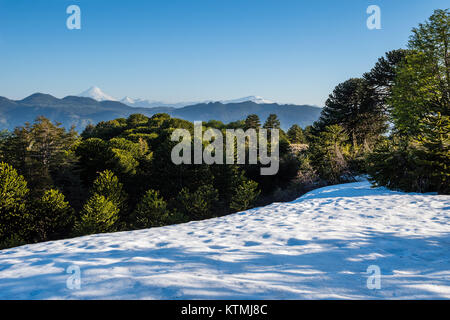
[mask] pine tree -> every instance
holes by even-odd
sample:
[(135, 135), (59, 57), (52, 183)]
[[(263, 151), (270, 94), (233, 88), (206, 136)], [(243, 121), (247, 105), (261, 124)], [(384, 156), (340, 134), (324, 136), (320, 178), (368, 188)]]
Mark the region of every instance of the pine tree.
[(423, 124), (421, 128), (421, 133), (418, 138), (419, 146), (416, 152), (418, 160), (418, 165), (425, 171), (428, 178), (429, 179), (428, 184), (423, 191), (437, 191), (443, 194), (450, 194), (450, 116), (444, 116), (439, 112), (435, 115), (430, 115), (423, 120)]
[(50, 188), (54, 185), (54, 180), (64, 172), (64, 168), (73, 166), (75, 161), (73, 153), (69, 152), (71, 148), (77, 142), (77, 134), (73, 128), (68, 131), (61, 127), (59, 123), (54, 124), (48, 119), (44, 117), (38, 117), (32, 125), (28, 123), (21, 127), (17, 127), (5, 143), (6, 153), (6, 161), (14, 166), (25, 176), (35, 194)]
[(268, 129), (280, 129), (280, 122), (276, 114), (270, 114), (267, 119), (265, 123), (264, 124), (263, 128)]
[(82, 213), (80, 220), (75, 225), (75, 230), (76, 234), (81, 235), (95, 234), (96, 233), (113, 232), (117, 230), (116, 225), (119, 218), (119, 209), (114, 203), (102, 195), (94, 194), (87, 202), (84, 207)]
[(311, 164), (321, 178), (332, 184), (344, 182), (351, 179), (352, 175), (349, 169), (348, 161), (350, 153), (350, 146), (348, 142), (348, 137), (343, 128), (338, 125), (332, 125), (327, 127), (319, 135), (310, 146), (308, 152), (310, 156)]
[(2, 242), (13, 237), (22, 238), (29, 227), (30, 219), (26, 206), (27, 198), (29, 191), (27, 184), (23, 176), (19, 175), (15, 169), (8, 164), (1, 162), (0, 165), (0, 242)]
[(345, 132), (349, 137), (349, 141), (356, 150), (360, 145), (365, 149), (370, 150), (373, 145), (381, 134), (385, 132), (386, 128), (386, 116), (382, 107), (378, 102), (375, 91), (366, 80), (359, 78), (352, 78), (338, 85), (334, 90), (327, 100), (323, 109), (319, 120), (314, 124), (314, 128), (317, 134), (328, 126), (334, 125), (338, 125), (344, 128)]
[(74, 221), (74, 211), (66, 201), (64, 195), (57, 190), (51, 189), (46, 191), (39, 199), (35, 200), (31, 206), (33, 215), (33, 233), (36, 234), (38, 241), (54, 240), (62, 238), (70, 234)]
[(177, 198), (178, 202), (179, 211), (184, 215), (196, 220), (205, 219), (213, 217), (213, 213), (212, 210), (218, 199), (218, 192), (213, 186), (208, 184), (200, 186), (195, 192), (190, 192), (188, 188), (183, 188)]
[(449, 193), (450, 157), (449, 150), (450, 138), (449, 134), (450, 100), (450, 62), (449, 55), (450, 11), (446, 10), (436, 10), (428, 20), (414, 29), (408, 45), (410, 50), (402, 62), (396, 70), (396, 76), (391, 89), (391, 95), (388, 100), (394, 126), (391, 140), (385, 145), (380, 146), (374, 153), (368, 157), (369, 171), (375, 184), (408, 191), (424, 192), (435, 191), (442, 193)]
[(132, 219), (136, 228), (141, 228), (160, 227), (165, 225), (169, 223), (169, 219), (170, 217), (168, 207), (167, 209), (167, 204), (161, 196), (160, 198), (159, 192), (154, 190), (148, 190), (144, 196), (141, 201), (137, 206), (133, 213)]
[(408, 136), (417, 136), (420, 132), (421, 122), (428, 116), (439, 112), (444, 116), (450, 116), (450, 58), (449, 60), (450, 10), (436, 10), (426, 23), (420, 24), (418, 28), (414, 28), (409, 43), (411, 53), (407, 55), (403, 64), (398, 68), (395, 82), (392, 91), (392, 97), (390, 101), (393, 120), (397, 130)]
[(5, 149), (5, 145), (10, 135), (8, 131), (6, 130), (1, 130), (0, 133), (0, 161), (3, 161), (4, 159), (4, 154), (6, 150)]
[(261, 125), (260, 122), (258, 115), (254, 114), (252, 114), (248, 116), (245, 121), (244, 130), (251, 129), (249, 128), (259, 129)]
[(230, 206), (230, 208), (236, 211), (243, 211), (251, 208), (254, 203), (258, 197), (260, 193), (258, 189), (258, 185), (255, 181), (249, 180), (247, 181), (243, 181), (236, 189), (233, 196)]
[(384, 110), (386, 112), (388, 108), (388, 100), (392, 94), (392, 90), (397, 74), (397, 68), (404, 62), (405, 58), (410, 52), (409, 50), (401, 49), (386, 52), (385, 57), (379, 58), (377, 62), (370, 72), (365, 73), (363, 77), (366, 80), (370, 87), (374, 89), (378, 103)]
[(287, 135), (291, 144), (305, 144), (306, 142), (306, 140), (304, 136), (303, 131), (301, 127), (295, 124), (290, 127), (291, 128), (287, 131)]
[(94, 181), (91, 193), (103, 196), (109, 201), (110, 201), (120, 210), (125, 210), (126, 206), (126, 202), (127, 196), (123, 189), (123, 184), (119, 182), (119, 179), (115, 176), (113, 172), (109, 170), (105, 170), (99, 174), (96, 180)]

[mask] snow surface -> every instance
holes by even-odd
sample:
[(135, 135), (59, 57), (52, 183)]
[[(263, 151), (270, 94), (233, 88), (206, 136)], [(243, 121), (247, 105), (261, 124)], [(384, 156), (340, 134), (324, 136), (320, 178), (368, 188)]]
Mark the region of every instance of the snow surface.
[[(407, 194), (379, 188), (372, 189), (367, 181), (317, 189), (290, 203), (278, 203), (219, 218), (165, 227), (137, 231), (94, 235), (71, 239), (24, 246), (0, 251), (0, 299), (344, 299), (450, 299), (450, 197), (427, 194)], [(66, 271), (71, 264), (81, 267), (81, 290), (67, 289), (66, 281), (70, 275)], [(381, 290), (368, 290), (367, 285), (369, 265), (378, 265), (381, 271)]]

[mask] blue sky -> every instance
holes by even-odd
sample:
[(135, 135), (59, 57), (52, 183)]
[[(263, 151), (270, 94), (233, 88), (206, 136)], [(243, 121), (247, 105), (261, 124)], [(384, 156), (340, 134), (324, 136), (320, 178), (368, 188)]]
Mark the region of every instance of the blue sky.
[[(229, 99), (252, 95), (259, 95), (278, 102), (322, 105), (335, 85), (351, 77), (357, 77), (370, 69), (379, 57), (389, 50), (405, 47), (412, 27), (426, 20), (436, 8), (448, 8), (448, 0), (344, 0), (340, 1), (322, 0), (309, 1), (293, 0), (127, 0), (81, 0), (0, 0), (0, 95), (19, 100), (34, 92), (49, 93), (59, 97), (78, 93), (95, 84), (114, 97), (121, 98), (125, 95), (172, 102), (214, 99)], [(66, 26), (66, 7), (76, 3), (81, 9), (82, 30), (68, 30)], [(366, 26), (366, 8), (372, 4), (380, 6), (382, 30), (369, 30)]]

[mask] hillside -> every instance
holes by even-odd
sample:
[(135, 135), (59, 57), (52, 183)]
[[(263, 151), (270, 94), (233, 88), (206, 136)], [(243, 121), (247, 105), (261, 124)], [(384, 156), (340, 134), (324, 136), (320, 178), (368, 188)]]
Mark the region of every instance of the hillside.
[[(367, 181), (327, 187), (313, 191), (290, 203), (278, 203), (219, 218), (159, 228), (129, 232), (102, 234), (25, 246), (0, 251), (0, 299), (264, 299), (359, 299), (366, 298), (407, 299), (450, 298), (450, 197), (426, 194), (410, 194), (390, 191), (383, 188), (372, 189)], [(370, 290), (366, 287), (367, 269), (371, 265), (379, 265), (382, 276), (380, 290)], [(81, 268), (81, 290), (66, 289), (67, 268), (74, 264)]]
[(141, 113), (147, 116), (151, 116), (156, 113), (167, 113), (172, 116), (191, 121), (202, 121), (217, 120), (227, 123), (233, 121), (245, 119), (249, 114), (257, 113), (263, 122), (271, 112), (277, 114), (281, 122), (282, 128), (286, 130), (293, 124), (297, 124), (303, 127), (311, 124), (318, 119), (321, 109), (317, 107), (307, 106), (268, 104), (262, 104), (249, 101), (245, 102), (224, 104), (220, 103), (204, 103), (181, 108), (165, 107), (142, 108), (132, 107), (117, 101), (98, 101), (89, 97), (70, 96), (60, 99), (47, 94), (37, 93), (22, 100), (16, 101), (0, 96), (0, 130), (5, 129), (11, 130), (17, 126), (22, 125), (26, 122), (33, 122), (37, 116), (42, 115), (54, 121), (60, 122), (64, 127), (69, 128), (74, 125), (78, 131), (82, 131), (87, 124), (91, 123), (95, 124), (101, 121), (106, 121), (128, 116), (134, 113)]

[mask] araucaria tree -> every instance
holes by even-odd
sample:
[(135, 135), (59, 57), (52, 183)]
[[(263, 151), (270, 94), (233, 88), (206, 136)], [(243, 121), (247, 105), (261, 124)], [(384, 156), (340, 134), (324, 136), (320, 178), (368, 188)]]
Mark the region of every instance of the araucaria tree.
[(378, 102), (376, 91), (367, 80), (360, 78), (352, 78), (338, 85), (330, 96), (326, 102), (320, 118), (315, 125), (321, 132), (326, 127), (332, 125), (340, 125), (345, 131), (349, 138), (349, 141), (354, 149), (362, 148), (369, 151), (379, 137), (386, 129), (386, 116), (381, 106)]
[(17, 239), (22, 239), (29, 230), (29, 225), (30, 217), (27, 211), (26, 202), (29, 191), (27, 184), (23, 176), (19, 175), (13, 167), (6, 163), (1, 162), (0, 165), (0, 247), (5, 246), (3, 243)]
[[(418, 192), (436, 191), (443, 193), (450, 193), (450, 54), (449, 50), (450, 38), (450, 14), (448, 10), (436, 10), (432, 16), (424, 23), (415, 28), (409, 42), (409, 51), (404, 60), (396, 70), (396, 75), (392, 88), (392, 93), (388, 101), (394, 126), (389, 146), (383, 146), (376, 150), (369, 158), (369, 171), (377, 184)], [(389, 176), (393, 168), (388, 165), (393, 165), (401, 173), (401, 177), (394, 178)], [(403, 160), (396, 163), (388, 161), (393, 155)]]

